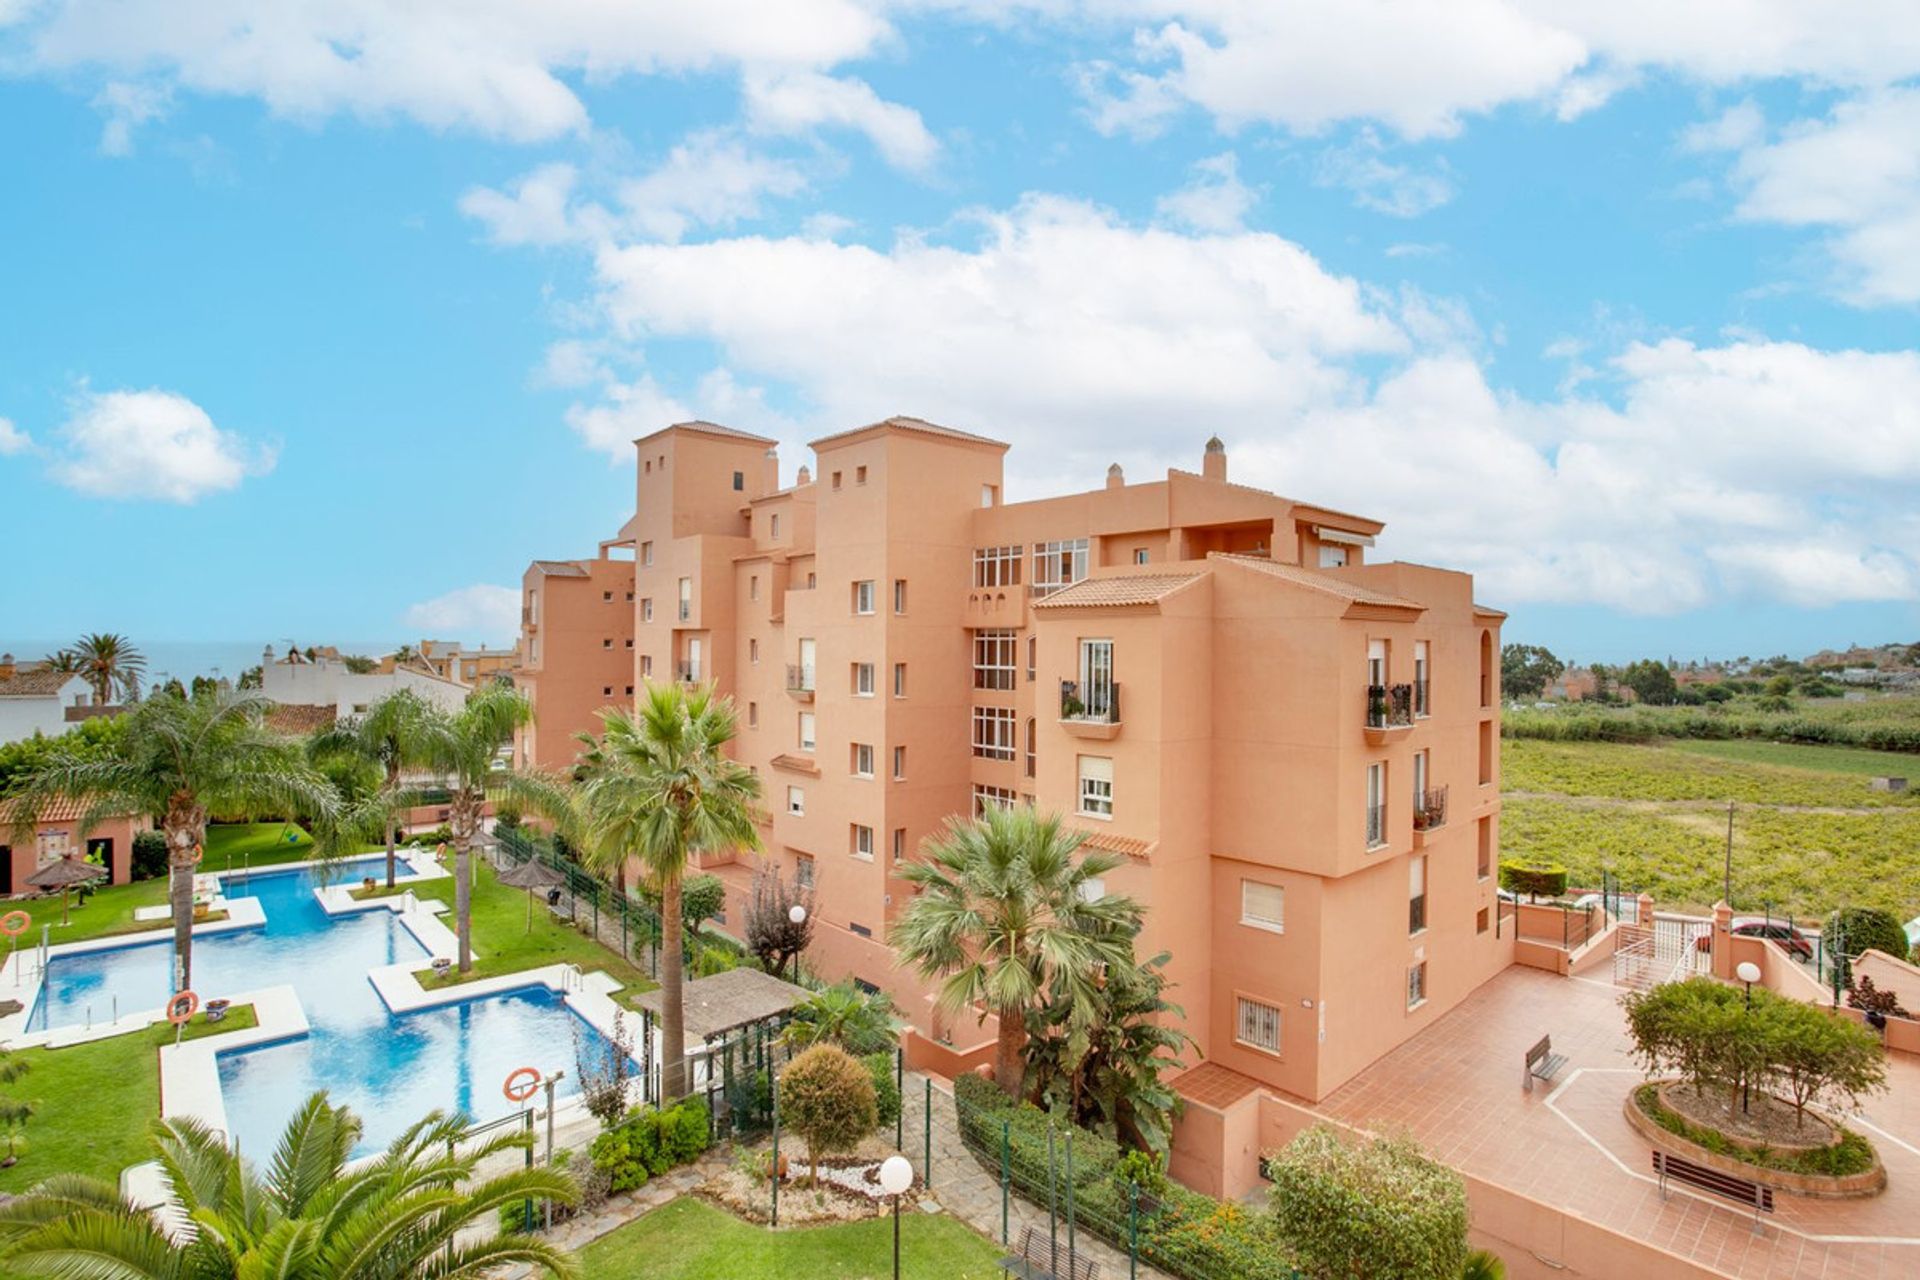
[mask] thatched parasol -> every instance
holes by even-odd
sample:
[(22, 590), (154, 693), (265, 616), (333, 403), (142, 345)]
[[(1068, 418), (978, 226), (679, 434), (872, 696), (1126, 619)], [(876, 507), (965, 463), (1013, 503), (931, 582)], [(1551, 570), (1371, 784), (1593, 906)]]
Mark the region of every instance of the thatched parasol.
[(535, 890), (556, 887), (566, 883), (563, 876), (536, 858), (530, 858), (498, 874), (498, 881), (505, 886), (522, 888), (527, 891), (528, 904), (526, 929), (530, 933), (533, 914), (533, 894)]
[(31, 887), (45, 889), (60, 888), (63, 901), (63, 927), (69, 923), (69, 892), (72, 886), (105, 877), (108, 873), (104, 868), (74, 860), (70, 854), (47, 864), (24, 878), (24, 883)]

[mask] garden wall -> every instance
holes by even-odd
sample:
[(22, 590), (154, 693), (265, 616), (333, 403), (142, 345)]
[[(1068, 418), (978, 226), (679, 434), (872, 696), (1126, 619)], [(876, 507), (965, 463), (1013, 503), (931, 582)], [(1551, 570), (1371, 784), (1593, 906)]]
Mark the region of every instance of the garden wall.
[(994, 1063), (997, 1031), (993, 1029), (993, 1020), (989, 1018), (987, 1026), (990, 1034), (984, 1042), (963, 1047), (936, 1041), (910, 1026), (903, 1031), (901, 1041), (907, 1066), (911, 1069), (941, 1076), (951, 1081), (984, 1065), (990, 1069)]
[[(1733, 982), (1737, 964), (1750, 960), (1762, 969), (1761, 985), (1776, 994), (1814, 1004), (1832, 1006), (1833, 993), (1773, 941), (1733, 936), (1716, 926), (1715, 974)], [(1906, 991), (1920, 981), (1920, 970), (1871, 949), (1855, 961), (1855, 972), (1873, 978), (1876, 985)], [(1889, 1018), (1881, 1038), (1889, 1050), (1920, 1054), (1920, 1021)], [(1864, 1025), (1865, 1015), (1842, 1004), (1838, 1012)], [(1902, 1004), (1911, 1009), (1915, 1007), (1903, 993)]]

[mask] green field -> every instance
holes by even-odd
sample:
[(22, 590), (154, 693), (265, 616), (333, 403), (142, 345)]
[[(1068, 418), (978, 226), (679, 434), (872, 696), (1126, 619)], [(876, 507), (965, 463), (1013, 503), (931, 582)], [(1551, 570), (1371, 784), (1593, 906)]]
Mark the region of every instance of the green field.
[(1728, 802), (1733, 802), (1733, 902), (1741, 910), (1771, 909), (1815, 918), (1843, 905), (1881, 906), (1905, 920), (1920, 913), (1920, 789), (1895, 796), (1868, 790), (1868, 776), (1888, 772), (1920, 780), (1920, 758), (1846, 748), (1750, 741), (1674, 741), (1645, 745), (1508, 738), (1503, 743), (1502, 856), (1554, 860), (1568, 865), (1575, 883), (1596, 883), (1603, 870), (1652, 895), (1663, 909), (1705, 909), (1722, 895)]

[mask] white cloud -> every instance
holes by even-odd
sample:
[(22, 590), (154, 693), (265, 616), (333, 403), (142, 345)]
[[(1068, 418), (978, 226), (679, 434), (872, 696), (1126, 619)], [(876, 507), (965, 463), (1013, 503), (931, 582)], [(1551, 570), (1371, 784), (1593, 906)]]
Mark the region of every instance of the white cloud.
[(1694, 124), (1682, 132), (1681, 141), (1683, 149), (1696, 152), (1740, 151), (1760, 141), (1765, 132), (1766, 124), (1762, 111), (1754, 101), (1747, 99), (1736, 104), (1712, 119)]
[(1384, 145), (1373, 129), (1362, 129), (1351, 143), (1323, 151), (1316, 166), (1315, 180), (1318, 185), (1344, 188), (1352, 193), (1357, 206), (1400, 218), (1415, 218), (1449, 201), (1454, 195), (1453, 182), (1444, 173), (1444, 162), (1436, 172), (1422, 172), (1405, 165), (1390, 162), (1383, 158)]
[(502, 246), (538, 245), (548, 246), (571, 242), (582, 236), (571, 206), (578, 175), (573, 164), (553, 163), (536, 168), (516, 179), (507, 193), (484, 187), (472, 187), (459, 198), (458, 206), (463, 214), (485, 224), (492, 242)]
[(661, 390), (651, 376), (644, 375), (631, 382), (608, 380), (602, 388), (602, 404), (572, 406), (565, 415), (568, 424), (590, 448), (606, 454), (615, 463), (632, 463), (634, 459), (633, 441), (674, 422), (688, 420), (697, 416), (682, 403)]
[(8, 418), (0, 417), (0, 456), (8, 456), (25, 452), (31, 448), (33, 443), (29, 434), (19, 428)]
[(755, 73), (745, 79), (745, 98), (748, 123), (758, 132), (786, 135), (808, 132), (823, 125), (850, 128), (866, 135), (891, 165), (908, 170), (924, 170), (934, 162), (940, 148), (915, 109), (881, 99), (865, 81), (849, 77), (835, 77), (812, 71), (788, 71), (775, 74)]
[(403, 621), (409, 629), (438, 636), (456, 636), (494, 642), (511, 640), (518, 634), (520, 622), (520, 593), (515, 587), (490, 584), (473, 584), (407, 607)]
[(116, 499), (151, 499), (184, 503), (237, 487), (246, 477), (271, 471), (276, 459), (275, 450), (216, 427), (205, 410), (183, 395), (151, 388), (143, 391), (81, 392), (74, 401), (71, 415), (57, 432), (50, 474), (60, 483), (87, 495)]
[(1239, 180), (1237, 156), (1230, 151), (1195, 162), (1193, 180), (1180, 190), (1161, 197), (1155, 208), (1161, 218), (1204, 232), (1227, 232), (1241, 230), (1246, 215), (1259, 199), (1258, 193)]
[(106, 116), (100, 142), (101, 152), (111, 156), (126, 156), (133, 152), (133, 133), (142, 125), (165, 115), (170, 108), (172, 95), (168, 87), (115, 80), (104, 86), (92, 104)]

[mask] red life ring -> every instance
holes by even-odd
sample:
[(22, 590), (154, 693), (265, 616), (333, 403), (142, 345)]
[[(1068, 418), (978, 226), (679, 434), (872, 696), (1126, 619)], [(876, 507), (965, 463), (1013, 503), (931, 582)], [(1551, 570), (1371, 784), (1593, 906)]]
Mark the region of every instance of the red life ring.
[(13, 910), (0, 917), (0, 931), (10, 937), (17, 936), (25, 932), (31, 926), (31, 916), (25, 910)]
[(503, 1093), (508, 1100), (521, 1104), (531, 1098), (541, 1085), (541, 1074), (533, 1067), (522, 1067), (515, 1070), (508, 1075), (503, 1086)]
[(197, 865), (202, 861), (204, 855), (203, 846), (197, 843), (192, 848), (191, 863)]
[(196, 993), (190, 990), (183, 990), (173, 996), (167, 1006), (167, 1016), (169, 1021), (176, 1025), (183, 1025), (192, 1018), (199, 1006), (199, 999)]

